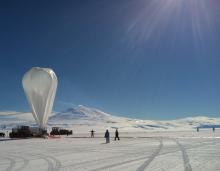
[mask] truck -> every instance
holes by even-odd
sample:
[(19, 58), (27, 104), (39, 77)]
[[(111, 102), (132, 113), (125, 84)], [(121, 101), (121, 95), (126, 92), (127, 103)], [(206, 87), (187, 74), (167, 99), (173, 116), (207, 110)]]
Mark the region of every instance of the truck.
[(12, 132), (9, 133), (9, 137), (12, 138), (24, 138), (33, 137), (33, 135), (31, 131), (29, 126), (19, 126), (15, 128), (12, 128)]
[(52, 132), (51, 130), (50, 135), (68, 135), (66, 136), (71, 135), (73, 134), (72, 130), (63, 129), (59, 127), (52, 127)]
[(12, 128), (12, 132), (9, 133), (9, 137), (12, 138), (21, 138), (36, 137), (44, 137), (48, 135), (47, 132), (47, 130), (45, 129), (41, 129), (37, 127), (32, 127), (21, 125), (23, 126), (18, 126), (14, 128)]

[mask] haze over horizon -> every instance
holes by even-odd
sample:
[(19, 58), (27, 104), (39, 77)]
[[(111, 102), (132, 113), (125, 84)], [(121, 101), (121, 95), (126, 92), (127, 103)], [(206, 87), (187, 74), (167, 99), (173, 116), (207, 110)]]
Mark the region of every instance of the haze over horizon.
[(72, 1), (68, 0), (64, 2), (56, 1), (0, 1), (0, 76), (1, 80), (0, 87), (0, 111), (10, 110), (15, 111), (29, 111), (29, 107), (21, 85), (23, 74), (33, 66), (48, 67), (54, 70), (58, 78), (58, 88), (53, 111), (61, 111), (80, 104), (100, 109), (108, 113), (134, 118), (151, 119), (168, 119), (183, 118), (189, 116), (204, 115), (210, 117), (220, 117), (220, 47), (220, 1), (186, 0), (182, 1), (178, 0), (126, 0), (110, 1), (104, 0), (82, 1), (78, 0)]

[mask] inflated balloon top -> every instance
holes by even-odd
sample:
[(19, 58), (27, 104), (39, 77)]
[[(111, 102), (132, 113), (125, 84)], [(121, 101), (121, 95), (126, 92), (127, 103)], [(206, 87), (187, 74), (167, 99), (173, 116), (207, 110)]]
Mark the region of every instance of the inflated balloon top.
[(33, 67), (35, 68), (31, 68), (28, 72), (24, 74), (22, 82), (24, 90), (34, 117), (36, 121), (40, 128), (45, 128), (48, 120), (48, 117), (51, 113), (54, 101), (57, 87), (57, 78), (53, 70), (49, 68), (45, 68)]

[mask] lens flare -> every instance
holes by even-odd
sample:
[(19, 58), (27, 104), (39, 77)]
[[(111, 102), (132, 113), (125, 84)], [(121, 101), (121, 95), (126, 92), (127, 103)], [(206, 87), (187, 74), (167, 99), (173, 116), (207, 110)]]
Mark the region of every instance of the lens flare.
[[(158, 43), (162, 36), (166, 36), (167, 32), (172, 32), (172, 36), (168, 38), (174, 43), (180, 39), (184, 39), (184, 35), (192, 36), (193, 42), (196, 48), (201, 48), (206, 40), (207, 37), (214, 36), (214, 32), (216, 31), (215, 24), (215, 16), (212, 11), (213, 5), (212, 1), (200, 0), (142, 0), (139, 7), (136, 11), (130, 18), (130, 23), (127, 29), (126, 34), (129, 39), (130, 46), (134, 48), (145, 42), (151, 41), (153, 43)], [(130, 3), (129, 5), (135, 5)], [(187, 34), (184, 33), (187, 32)]]

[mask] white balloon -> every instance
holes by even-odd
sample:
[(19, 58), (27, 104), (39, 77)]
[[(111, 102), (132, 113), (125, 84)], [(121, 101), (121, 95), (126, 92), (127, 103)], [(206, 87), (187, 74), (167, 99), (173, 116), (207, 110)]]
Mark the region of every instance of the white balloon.
[(29, 70), (23, 77), (22, 84), (31, 109), (34, 117), (36, 121), (40, 128), (44, 129), (46, 126), (48, 119), (48, 117), (51, 113), (54, 101), (57, 87), (57, 78), (53, 70), (49, 68), (44, 68), (34, 67)]

